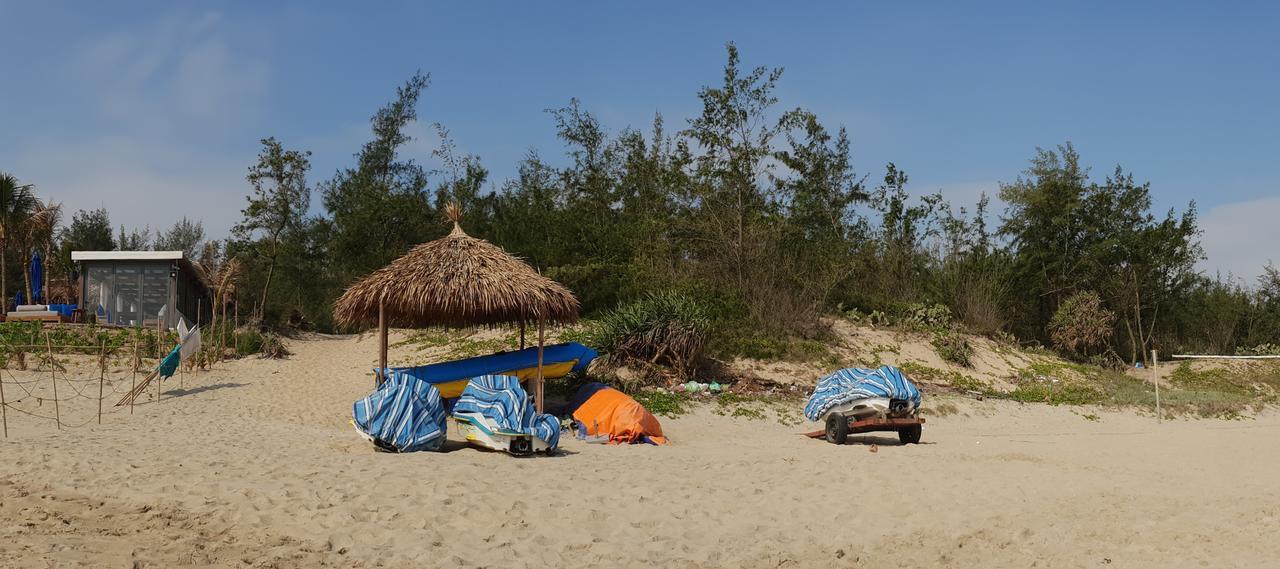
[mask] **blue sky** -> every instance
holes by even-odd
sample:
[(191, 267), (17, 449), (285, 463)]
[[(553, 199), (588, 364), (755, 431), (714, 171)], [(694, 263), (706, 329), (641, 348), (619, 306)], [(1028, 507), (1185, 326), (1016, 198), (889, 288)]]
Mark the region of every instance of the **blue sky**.
[(500, 182), (529, 149), (556, 160), (562, 151), (545, 111), (577, 97), (612, 130), (647, 126), (658, 111), (674, 129), (698, 111), (697, 88), (719, 81), (726, 41), (737, 42), (746, 64), (785, 67), (778, 94), (783, 107), (805, 107), (852, 134), (856, 169), (876, 179), (890, 160), (908, 172), (914, 192), (940, 191), (959, 205), (1016, 178), (1036, 149), (1071, 140), (1099, 178), (1120, 164), (1151, 184), (1159, 209), (1199, 202), (1208, 259), (1201, 268), (1253, 277), (1271, 257), (1280, 262), (1280, 142), (1280, 6), (1266, 3), (1196, 4), (1116, 2), (900, 3), (600, 2), (340, 3), (13, 3), (0, 0), (0, 166), (71, 210), (107, 206), (117, 224), (166, 226), (182, 215), (203, 219), (210, 234), (223, 237), (238, 217), (248, 187), (243, 178), (264, 136), (278, 136), (288, 147), (313, 150), (313, 183), (329, 177), (368, 139), (368, 118), (415, 69), (432, 74), (409, 154), (426, 162), (435, 143), (429, 123), (448, 126), (461, 150), (479, 155)]

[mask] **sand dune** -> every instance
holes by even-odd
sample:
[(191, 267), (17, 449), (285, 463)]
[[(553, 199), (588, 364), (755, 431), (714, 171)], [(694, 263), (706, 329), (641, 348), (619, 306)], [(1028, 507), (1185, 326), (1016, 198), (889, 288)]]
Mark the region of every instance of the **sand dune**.
[(49, 424), (10, 416), (11, 437), (0, 444), (0, 564), (6, 567), (939, 567), (1263, 567), (1280, 558), (1280, 490), (1275, 485), (1280, 459), (1280, 415), (1237, 421), (1166, 421), (1098, 411), (1096, 422), (1069, 408), (955, 400), (964, 413), (930, 419), (922, 445), (904, 447), (885, 437), (855, 437), (856, 444), (838, 446), (796, 436), (801, 429), (772, 421), (722, 417), (705, 410), (663, 424), (674, 444), (666, 448), (597, 446), (568, 441), (560, 457), (523, 459), (453, 445), (451, 453), (376, 454), (348, 426), (350, 403), (369, 390), (372, 339), (321, 337), (293, 343), (288, 361), (242, 360), (185, 377), (186, 390), (167, 383), (162, 401), (141, 401), (133, 415), (111, 413), (105, 424), (58, 432)]

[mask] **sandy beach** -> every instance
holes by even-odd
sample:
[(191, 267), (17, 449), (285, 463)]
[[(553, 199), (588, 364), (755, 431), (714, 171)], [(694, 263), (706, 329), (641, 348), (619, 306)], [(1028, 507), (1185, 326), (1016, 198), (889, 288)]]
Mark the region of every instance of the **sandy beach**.
[[(10, 413), (10, 437), (0, 441), (0, 567), (1263, 567), (1280, 560), (1279, 414), (1241, 420), (1156, 420), (1149, 416), (1075, 408), (948, 399), (960, 412), (929, 418), (922, 445), (901, 446), (891, 437), (863, 436), (842, 447), (798, 436), (813, 425), (786, 426), (773, 419), (726, 418), (706, 409), (662, 423), (673, 444), (667, 447), (589, 445), (567, 438), (560, 457), (520, 459), (452, 444), (448, 453), (377, 454), (348, 425), (351, 403), (368, 392), (373, 339), (338, 335), (291, 342), (288, 360), (236, 360), (165, 384), (162, 400), (140, 399), (134, 414), (110, 412), (102, 424), (58, 431), (50, 423)], [(70, 421), (92, 416), (82, 407), (65, 411)]]

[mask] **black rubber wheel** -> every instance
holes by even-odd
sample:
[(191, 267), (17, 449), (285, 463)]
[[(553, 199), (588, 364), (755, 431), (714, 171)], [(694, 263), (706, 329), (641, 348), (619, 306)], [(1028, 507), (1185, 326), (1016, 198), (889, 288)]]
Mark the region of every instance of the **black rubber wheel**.
[(898, 431), (900, 441), (904, 444), (917, 444), (920, 442), (922, 434), (922, 425), (916, 424), (902, 429)]
[(848, 419), (841, 415), (834, 413), (829, 415), (826, 424), (826, 439), (830, 442), (836, 444), (845, 444), (848, 436)]

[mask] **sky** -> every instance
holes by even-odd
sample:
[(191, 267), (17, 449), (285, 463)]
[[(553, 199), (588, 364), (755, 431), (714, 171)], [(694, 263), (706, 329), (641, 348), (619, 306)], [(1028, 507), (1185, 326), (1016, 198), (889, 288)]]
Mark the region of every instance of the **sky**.
[(1157, 210), (1182, 209), (1196, 201), (1207, 258), (1199, 268), (1252, 280), (1270, 259), (1280, 262), (1280, 141), (1280, 3), (1008, 2), (1002, 3), (766, 2), (215, 2), (0, 2), (0, 166), (71, 212), (105, 206), (116, 225), (166, 227), (182, 216), (202, 220), (211, 237), (227, 236), (250, 192), (244, 177), (266, 136), (313, 153), (311, 184), (331, 178), (369, 138), (369, 118), (415, 70), (431, 74), (406, 156), (427, 163), (436, 144), (431, 123), (447, 126), (460, 151), (480, 156), (496, 185), (515, 174), (517, 162), (531, 150), (554, 162), (564, 155), (547, 111), (576, 98), (610, 130), (647, 127), (658, 112), (674, 130), (699, 111), (697, 89), (720, 81), (727, 41), (737, 43), (745, 66), (782, 67), (779, 108), (805, 107), (830, 126), (849, 129), (856, 169), (876, 181), (889, 161), (908, 172), (914, 193), (940, 192), (956, 205), (970, 204), (1017, 178), (1037, 149), (1071, 141), (1099, 180), (1119, 165), (1150, 183)]

